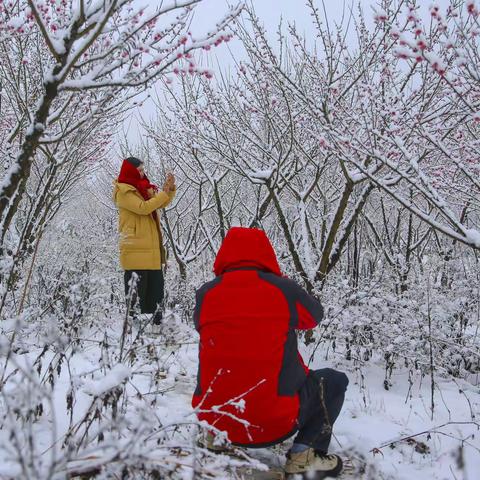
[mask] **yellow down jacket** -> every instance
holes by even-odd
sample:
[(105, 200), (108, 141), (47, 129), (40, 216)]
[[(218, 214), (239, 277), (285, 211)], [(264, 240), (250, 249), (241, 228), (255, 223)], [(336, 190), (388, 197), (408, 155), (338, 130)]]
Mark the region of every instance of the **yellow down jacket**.
[(149, 200), (144, 199), (134, 186), (124, 183), (114, 182), (113, 199), (119, 211), (119, 233), (120, 263), (123, 270), (159, 270), (165, 262), (161, 229), (159, 220), (152, 215), (157, 209), (166, 207), (174, 198), (175, 192), (168, 193), (161, 191)]

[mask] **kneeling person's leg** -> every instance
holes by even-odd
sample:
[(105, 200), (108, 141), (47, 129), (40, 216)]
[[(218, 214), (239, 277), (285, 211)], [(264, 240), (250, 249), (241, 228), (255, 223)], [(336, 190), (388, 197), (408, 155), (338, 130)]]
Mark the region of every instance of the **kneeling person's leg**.
[(344, 373), (329, 368), (311, 371), (300, 393), (300, 400), (301, 402), (299, 424), (299, 432), (295, 440), (295, 444), (303, 444), (320, 452), (327, 453), (331, 438), (333, 425), (337, 418), (343, 405), (345, 396), (345, 392), (348, 385), (348, 378)]
[(337, 477), (342, 470), (342, 459), (337, 455), (331, 455), (327, 454), (332, 434), (332, 427), (342, 408), (346, 388), (348, 384), (348, 379), (345, 374), (331, 369), (323, 369), (310, 372), (306, 381), (300, 392), (300, 401), (299, 430), (292, 447), (287, 456), (287, 462), (285, 468), (286, 474), (301, 474), (310, 475), (314, 478)]

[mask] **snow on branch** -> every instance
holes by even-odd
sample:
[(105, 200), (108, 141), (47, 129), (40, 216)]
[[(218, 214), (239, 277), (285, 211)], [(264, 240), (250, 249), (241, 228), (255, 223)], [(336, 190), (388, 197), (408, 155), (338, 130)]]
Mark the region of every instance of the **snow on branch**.
[(84, 385), (83, 391), (88, 394), (96, 397), (100, 397), (111, 390), (121, 386), (125, 382), (126, 382), (132, 373), (130, 368), (121, 364), (117, 364), (102, 377), (92, 380), (86, 381)]

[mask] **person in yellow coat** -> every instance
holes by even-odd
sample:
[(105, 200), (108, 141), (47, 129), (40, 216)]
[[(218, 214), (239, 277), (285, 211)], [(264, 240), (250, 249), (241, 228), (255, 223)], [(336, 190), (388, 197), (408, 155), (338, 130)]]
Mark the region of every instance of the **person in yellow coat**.
[(165, 208), (173, 199), (176, 191), (174, 174), (169, 173), (161, 192), (157, 187), (151, 183), (145, 174), (143, 162), (137, 158), (131, 157), (123, 161), (119, 177), (114, 183), (113, 199), (119, 211), (120, 257), (120, 263), (124, 273), (125, 292), (130, 316), (139, 309), (141, 313), (152, 314), (152, 323), (157, 325), (161, 323), (164, 292), (164, 280), (162, 267), (166, 262), (160, 223), (157, 213), (158, 209)]

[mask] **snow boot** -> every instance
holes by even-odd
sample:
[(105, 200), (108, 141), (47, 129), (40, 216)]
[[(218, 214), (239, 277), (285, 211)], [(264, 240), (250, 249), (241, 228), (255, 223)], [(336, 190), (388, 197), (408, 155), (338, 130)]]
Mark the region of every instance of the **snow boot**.
[(315, 451), (312, 447), (304, 451), (296, 453), (288, 452), (287, 459), (285, 467), (285, 471), (287, 478), (297, 475), (301, 475), (304, 479), (313, 480), (321, 480), (330, 477), (336, 478), (342, 471), (343, 463), (340, 457), (336, 455), (331, 455), (321, 452)]
[(149, 330), (151, 334), (155, 335), (159, 335), (161, 334), (163, 329), (162, 320), (163, 316), (162, 312), (159, 308), (155, 313), (151, 315), (149, 324), (150, 322)]
[(153, 315), (152, 316), (151, 321), (153, 325), (161, 325), (163, 318), (163, 313), (161, 309), (157, 309)]

